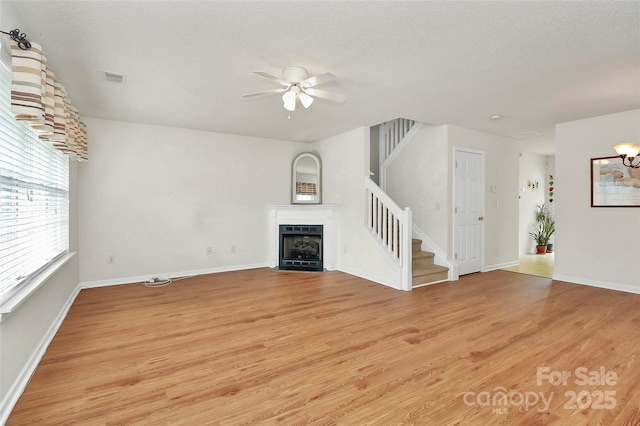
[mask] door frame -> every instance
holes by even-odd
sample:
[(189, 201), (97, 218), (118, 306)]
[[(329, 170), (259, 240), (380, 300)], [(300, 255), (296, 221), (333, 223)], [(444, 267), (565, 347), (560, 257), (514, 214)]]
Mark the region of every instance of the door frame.
[(455, 265), (454, 279), (459, 279), (459, 268), (455, 254), (457, 253), (456, 238), (456, 201), (457, 181), (456, 176), (457, 170), (456, 163), (458, 159), (458, 153), (464, 152), (465, 153), (480, 155), (481, 165), (480, 188), (479, 198), (481, 215), (485, 218), (481, 223), (479, 228), (480, 232), (479, 238), (480, 244), (479, 250), (480, 264), (480, 272), (485, 272), (485, 222), (486, 218), (485, 194), (485, 180), (486, 176), (485, 163), (485, 151), (455, 146), (453, 148), (452, 162), (451, 166), (453, 171), (452, 176), (452, 197), (451, 201), (452, 205), (451, 209), (452, 219), (452, 252), (451, 256)]

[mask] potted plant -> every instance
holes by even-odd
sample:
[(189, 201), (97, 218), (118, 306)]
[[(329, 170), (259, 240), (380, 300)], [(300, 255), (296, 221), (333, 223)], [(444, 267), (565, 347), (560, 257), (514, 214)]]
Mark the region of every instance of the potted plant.
[(536, 205), (534, 209), (535, 217), (536, 222), (540, 222), (544, 221), (546, 217), (551, 215), (550, 205), (544, 202), (542, 202), (537, 204)]
[(536, 254), (545, 254), (547, 249), (548, 237), (542, 222), (537, 222), (531, 225), (529, 234), (536, 243)]
[(530, 235), (536, 243), (536, 252), (539, 254), (543, 254), (547, 252), (551, 252), (551, 249), (549, 241), (555, 230), (555, 220), (548, 204), (544, 203), (541, 203), (535, 206), (535, 217), (536, 221), (531, 228)]
[(544, 235), (547, 241), (546, 244), (546, 253), (551, 253), (552, 251), (553, 244), (549, 242), (551, 237), (555, 231), (555, 220), (550, 211), (549, 214), (545, 217), (543, 221)]

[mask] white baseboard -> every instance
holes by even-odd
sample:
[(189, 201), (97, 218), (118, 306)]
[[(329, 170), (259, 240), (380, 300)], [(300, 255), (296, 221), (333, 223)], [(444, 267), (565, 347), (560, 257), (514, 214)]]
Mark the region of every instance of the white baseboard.
[(487, 266), (484, 267), (483, 272), (487, 272), (495, 270), (501, 269), (518, 266), (520, 265), (520, 261), (511, 261), (513, 262), (509, 262), (498, 264)]
[(600, 281), (590, 280), (575, 277), (553, 274), (553, 279), (556, 280), (576, 284), (618, 291), (636, 294), (640, 294), (640, 287), (627, 285), (623, 284)]
[(224, 272), (228, 272), (242, 270), (269, 267), (268, 262), (263, 263), (225, 266), (223, 267), (209, 268), (177, 272), (167, 273), (150, 274), (141, 276), (122, 277), (113, 279), (81, 282), (80, 284), (80, 288), (94, 288), (135, 283), (142, 283), (148, 280), (152, 277), (157, 277), (161, 279), (187, 277)]
[(20, 397), (26, 388), (32, 376), (36, 370), (49, 345), (60, 327), (76, 297), (80, 291), (80, 285), (78, 285), (68, 299), (44, 336), (34, 351), (3, 399), (0, 403), (0, 425), (4, 425), (7, 421), (11, 412)]

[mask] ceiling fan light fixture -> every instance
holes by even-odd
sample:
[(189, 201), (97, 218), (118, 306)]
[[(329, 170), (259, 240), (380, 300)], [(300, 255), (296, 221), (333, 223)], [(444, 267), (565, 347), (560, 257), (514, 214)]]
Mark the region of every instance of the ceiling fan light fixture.
[(282, 99), (284, 103), (284, 108), (288, 110), (289, 111), (293, 111), (295, 110), (296, 98), (296, 94), (293, 90), (288, 90), (282, 97)]
[(286, 82), (293, 83), (300, 82), (308, 78), (308, 74), (306, 68), (295, 66), (294, 66), (283, 69), (282, 73), (283, 77)]
[(277, 83), (285, 87), (244, 94), (243, 97), (254, 97), (276, 93), (283, 93), (282, 97), (284, 109), (294, 112), (299, 99), (300, 104), (305, 108), (309, 108), (313, 103), (315, 98), (319, 98), (339, 103), (344, 102), (345, 96), (341, 94), (316, 89), (315, 86), (317, 86), (336, 81), (337, 77), (333, 74), (329, 72), (313, 76), (309, 78), (306, 69), (299, 67), (288, 67), (283, 70), (283, 79), (279, 78), (265, 72), (254, 72), (259, 76)]
[(314, 98), (305, 93), (300, 93), (298, 96), (301, 102), (305, 109), (309, 108), (313, 102), (314, 100)]

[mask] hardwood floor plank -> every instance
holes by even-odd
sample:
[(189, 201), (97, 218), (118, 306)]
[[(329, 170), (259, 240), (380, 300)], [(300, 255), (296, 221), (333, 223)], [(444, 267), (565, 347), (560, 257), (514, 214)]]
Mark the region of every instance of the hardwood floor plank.
[[(509, 424), (606, 425), (640, 424), (640, 345), (638, 304), (640, 296), (554, 281), (549, 279), (501, 271), (465, 276), (459, 281), (399, 292), (340, 272), (317, 274), (281, 273), (264, 268), (188, 278), (160, 288), (147, 288), (138, 284), (82, 290), (9, 419), (8, 425), (217, 424), (372, 424), (502, 425)], [(602, 368), (618, 375), (615, 384), (578, 384), (580, 366), (594, 375)], [(539, 376), (539, 368), (550, 374), (571, 374), (563, 385)], [(604, 403), (605, 391), (609, 396), (607, 408), (593, 408), (596, 402)], [(569, 407), (573, 394), (582, 398), (575, 407)]]

